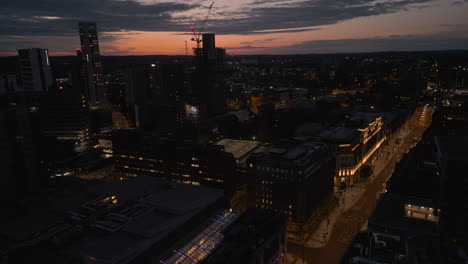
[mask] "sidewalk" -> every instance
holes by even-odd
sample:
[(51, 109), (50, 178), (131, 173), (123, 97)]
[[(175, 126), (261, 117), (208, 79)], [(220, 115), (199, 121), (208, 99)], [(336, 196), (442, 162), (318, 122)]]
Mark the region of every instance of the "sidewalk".
[(365, 190), (365, 184), (358, 184), (347, 188), (345, 192), (341, 193), (334, 194), (338, 198), (339, 202), (338, 206), (333, 209), (327, 217), (323, 219), (313, 234), (310, 235), (306, 243), (306, 246), (312, 248), (316, 248), (325, 246), (329, 237), (333, 231), (333, 228), (337, 220), (341, 215), (344, 212), (354, 206), (361, 196)]
[(295, 264), (308, 264), (309, 262), (305, 260), (301, 260), (303, 259), (300, 257), (294, 256), (288, 253), (287, 252), (285, 259), (284, 257), (282, 261), (278, 262), (280, 263)]

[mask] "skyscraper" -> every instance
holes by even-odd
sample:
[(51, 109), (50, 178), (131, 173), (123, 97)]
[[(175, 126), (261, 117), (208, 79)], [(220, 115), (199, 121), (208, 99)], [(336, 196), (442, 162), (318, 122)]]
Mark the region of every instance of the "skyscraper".
[(204, 33), (206, 34), (202, 34), (202, 37), (203, 49), (214, 49), (216, 47), (215, 44), (215, 34), (209, 33)]
[(104, 96), (104, 91), (102, 67), (99, 46), (97, 31), (97, 27), (95, 22), (79, 22), (79, 30), (81, 46), (81, 52), (77, 53), (81, 56), (81, 62), (84, 86), (82, 92), (92, 106), (103, 102)]
[(47, 91), (49, 86), (53, 84), (53, 80), (51, 72), (48, 53), (48, 49), (31, 48), (29, 49), (22, 49), (18, 50), (19, 60), (20, 64), (20, 68), (21, 80), (24, 91)]
[(225, 49), (217, 48), (215, 44), (215, 35), (213, 34), (206, 33), (202, 35), (203, 42), (203, 46), (194, 50), (197, 67), (197, 71), (194, 73), (192, 83), (192, 89), (198, 102), (206, 105), (207, 112), (211, 116), (222, 114), (226, 112), (226, 105), (224, 75), (224, 65)]
[(32, 194), (43, 190), (47, 180), (44, 160), (45, 156), (44, 147), (44, 141), (40, 129), (40, 121), (37, 109), (39, 93), (33, 91), (26, 93), (9, 93), (0, 95), (0, 192), (0, 202), (11, 201), (16, 201)]

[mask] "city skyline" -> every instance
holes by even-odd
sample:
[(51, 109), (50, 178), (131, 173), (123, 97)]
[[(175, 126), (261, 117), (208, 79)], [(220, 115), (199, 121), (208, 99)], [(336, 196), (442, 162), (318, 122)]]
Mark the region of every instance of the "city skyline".
[[(217, 0), (204, 31), (218, 34), (218, 46), (225, 48), (230, 54), (282, 54), (399, 51), (465, 49), (468, 45), (468, 35), (466, 14), (468, 10), (468, 0), (454, 0), (354, 1), (272, 1), (246, 0), (231, 2), (223, 0)], [(190, 55), (195, 44), (191, 39), (190, 26), (198, 27), (204, 19), (211, 1), (180, 1), (168, 2), (144, 0), (136, 1), (80, 1), (63, 3), (53, 0), (46, 3), (23, 0), (3, 4), (1, 20), (3, 26), (0, 30), (0, 56), (16, 55), (18, 48), (36, 47), (49, 49), (51, 55), (73, 55), (79, 44), (77, 21), (96, 21), (100, 36), (102, 55), (182, 55), (186, 53), (185, 41), (187, 41)]]

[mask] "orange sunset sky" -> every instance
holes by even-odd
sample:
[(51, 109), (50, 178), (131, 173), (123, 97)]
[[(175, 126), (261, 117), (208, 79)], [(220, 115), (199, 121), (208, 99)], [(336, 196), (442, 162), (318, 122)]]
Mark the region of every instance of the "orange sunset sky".
[[(216, 0), (204, 31), (215, 33), (217, 46), (226, 48), (230, 54), (282, 54), (406, 50), (463, 49), (468, 48), (468, 0), (401, 0), (397, 1), (345, 0), (266, 1), (262, 0)], [(49, 6), (41, 5), (42, 1), (18, 0), (6, 4), (0, 22), (4, 25), (0, 31), (0, 55), (16, 55), (17, 49), (33, 47), (48, 48), (52, 55), (72, 55), (79, 45), (77, 21), (96, 21), (98, 25), (101, 51), (103, 55), (145, 55), (154, 54), (169, 55), (186, 53), (185, 43), (187, 40), (189, 52), (195, 44), (191, 39), (189, 26), (194, 25), (197, 29), (207, 12), (211, 1), (167, 1), (145, 0), (136, 1), (100, 0), (73, 0), (67, 1), (47, 0)]]

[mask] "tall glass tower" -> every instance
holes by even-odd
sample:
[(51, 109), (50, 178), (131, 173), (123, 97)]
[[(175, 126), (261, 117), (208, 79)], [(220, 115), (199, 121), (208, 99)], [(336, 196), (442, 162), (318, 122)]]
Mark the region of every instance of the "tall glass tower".
[(95, 22), (79, 22), (79, 30), (81, 46), (81, 52), (79, 53), (81, 58), (83, 84), (82, 91), (83, 94), (87, 99), (91, 106), (96, 106), (103, 102), (104, 98), (104, 89), (102, 67), (98, 40), (97, 27)]

